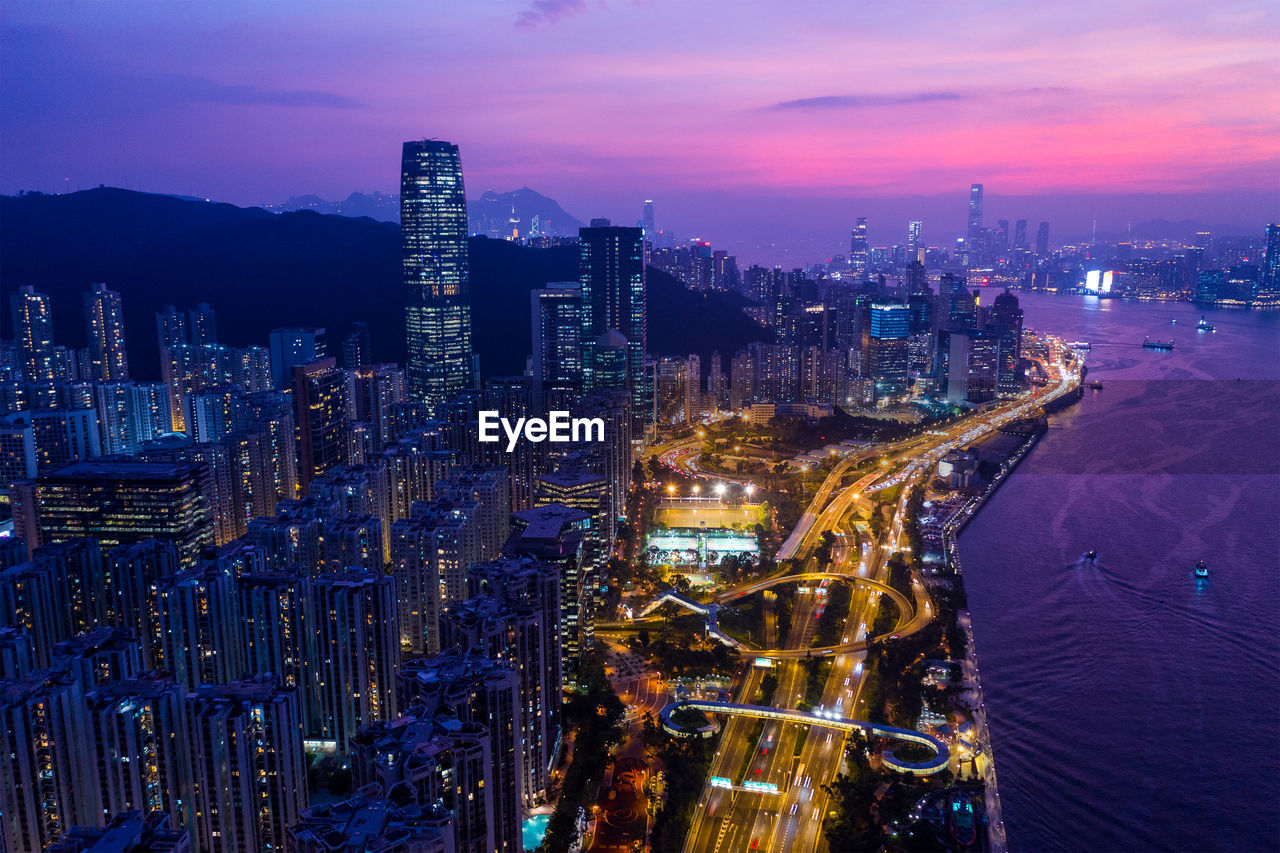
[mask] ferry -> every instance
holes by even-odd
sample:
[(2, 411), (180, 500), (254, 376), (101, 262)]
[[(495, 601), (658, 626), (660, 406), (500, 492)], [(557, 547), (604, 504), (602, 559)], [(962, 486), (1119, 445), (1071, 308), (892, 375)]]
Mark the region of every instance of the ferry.
[(1204, 560), (1200, 560), (1196, 565), (1195, 570), (1195, 576), (1198, 578), (1207, 578), (1209, 575), (1209, 571), (1206, 563)]
[(1073, 342), (1066, 342), (1066, 346), (1071, 348), (1083, 350), (1091, 350), (1091, 343), (1086, 341), (1077, 341)]
[(1143, 343), (1143, 348), (1158, 350), (1164, 350), (1168, 351), (1173, 350), (1175, 345), (1173, 341), (1154, 341), (1146, 338)]
[(1205, 332), (1215, 332), (1216, 330), (1215, 326), (1207, 322), (1206, 318), (1202, 315), (1197, 325), (1197, 330)]

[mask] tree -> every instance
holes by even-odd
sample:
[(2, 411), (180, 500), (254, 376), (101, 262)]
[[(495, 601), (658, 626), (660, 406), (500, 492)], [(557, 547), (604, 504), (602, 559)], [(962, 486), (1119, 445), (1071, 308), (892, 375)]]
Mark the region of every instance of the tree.
[(637, 638), (642, 646), (648, 647), (650, 643), (650, 635), (647, 628), (640, 628), (637, 634)]
[(632, 476), (633, 482), (637, 485), (643, 484), (645, 481), (644, 467), (641, 461), (637, 458), (633, 466)]

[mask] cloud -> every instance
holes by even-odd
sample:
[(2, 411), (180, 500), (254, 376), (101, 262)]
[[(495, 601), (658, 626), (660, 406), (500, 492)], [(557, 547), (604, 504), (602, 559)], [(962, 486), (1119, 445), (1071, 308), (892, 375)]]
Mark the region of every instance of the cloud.
[(158, 75), (155, 81), (159, 90), (190, 100), (221, 104), (346, 109), (360, 107), (358, 102), (344, 96), (329, 92), (310, 90), (267, 89), (245, 84), (226, 84), (200, 77), (184, 75)]
[(515, 26), (528, 29), (534, 28), (541, 24), (549, 24), (554, 23), (561, 19), (582, 13), (586, 10), (585, 0), (533, 0), (529, 9), (522, 10), (517, 17)]
[(767, 108), (773, 110), (814, 109), (855, 109), (871, 107), (913, 105), (913, 104), (956, 101), (968, 99), (973, 96), (951, 91), (939, 91), (890, 95), (837, 95), (812, 97), (778, 102)]

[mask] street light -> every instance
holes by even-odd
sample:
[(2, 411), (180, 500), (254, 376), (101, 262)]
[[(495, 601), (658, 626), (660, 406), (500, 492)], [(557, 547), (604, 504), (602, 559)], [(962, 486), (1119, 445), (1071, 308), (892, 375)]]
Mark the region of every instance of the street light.
[(700, 491), (700, 486), (698, 485), (694, 485), (692, 489), (692, 491), (694, 495), (698, 495)]

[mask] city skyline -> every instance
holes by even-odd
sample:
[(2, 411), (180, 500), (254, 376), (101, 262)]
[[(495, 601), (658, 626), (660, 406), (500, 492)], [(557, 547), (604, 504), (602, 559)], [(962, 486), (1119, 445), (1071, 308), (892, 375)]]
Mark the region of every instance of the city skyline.
[(1268, 748), (1280, 647), (1280, 205), (1280, 105), (1268, 87), (1280, 62), (1280, 7), (1084, 0), (1069, 9), (999, 0), (889, 5), (502, 0), (486, 3), (22, 3), (0, 10), (0, 769), (0, 850), (27, 853), (585, 853), (1280, 849), (1280, 755)]
[[(312, 192), (328, 199), (397, 187), (386, 153), (401, 141), (433, 132), (466, 148), (472, 193), (530, 186), (560, 201), (584, 221), (599, 215), (632, 225), (645, 199), (654, 199), (658, 226), (684, 235), (786, 248), (812, 262), (826, 257), (805, 235), (834, 247), (855, 216), (869, 216), (874, 236), (918, 218), (931, 245), (964, 230), (963, 189), (975, 181), (986, 184), (988, 217), (1060, 221), (1059, 235), (1124, 229), (1129, 220), (1198, 218), (1204, 225), (1245, 226), (1272, 213), (1280, 165), (1272, 145), (1280, 115), (1264, 70), (1277, 62), (1277, 15), (1249, 4), (1150, 15), (1146, 5), (1082, 9), (1067, 22), (1047, 10), (990, 4), (977, 9), (816, 10), (802, 19), (762, 6), (731, 20), (677, 14), (666, 4), (620, 5), (556, 2), (449, 9), (424, 22), (399, 4), (382, 4), (355, 17), (337, 8), (301, 11), (288, 4), (243, 8), (239, 27), (225, 13), (133, 4), (76, 10), (10, 4), (5, 13), (3, 94), (11, 118), (0, 129), (7, 156), (0, 170), (0, 192), (88, 187), (101, 183), (257, 205)], [(344, 60), (369, 48), (379, 62), (348, 75)], [(418, 86), (448, 69), (464, 86)], [(67, 147), (88, 127), (99, 145)], [(1046, 55), (1070, 55), (1072, 62), (1045, 64)], [(954, 40), (963, 14), (965, 40)]]

